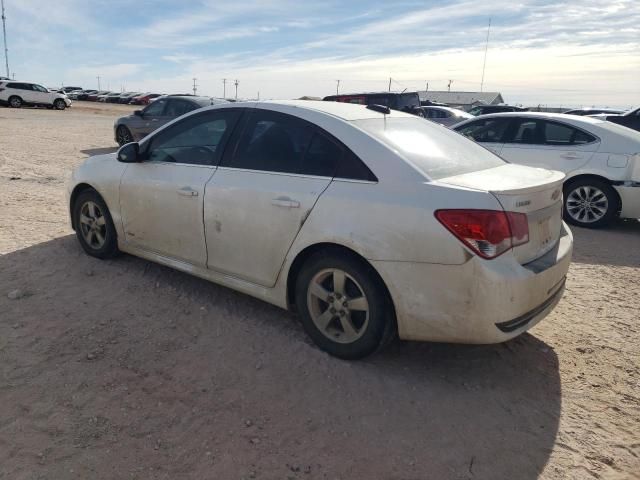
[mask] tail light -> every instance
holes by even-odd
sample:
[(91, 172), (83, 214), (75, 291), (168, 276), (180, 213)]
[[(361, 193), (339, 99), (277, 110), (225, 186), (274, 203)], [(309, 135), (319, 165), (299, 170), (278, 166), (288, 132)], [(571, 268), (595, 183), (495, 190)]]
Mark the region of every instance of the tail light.
[(488, 210), (457, 209), (453, 210), (439, 210), (435, 212), (436, 218), (455, 236), (464, 244), (481, 257), (487, 259), (495, 258), (511, 248), (527, 243), (529, 239), (529, 233), (527, 216), (523, 213)]

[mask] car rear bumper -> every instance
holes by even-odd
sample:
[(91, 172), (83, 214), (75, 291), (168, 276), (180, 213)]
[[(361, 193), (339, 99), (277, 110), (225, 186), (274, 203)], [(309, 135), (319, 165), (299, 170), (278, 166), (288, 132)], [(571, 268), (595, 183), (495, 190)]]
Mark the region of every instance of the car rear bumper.
[(626, 182), (621, 185), (613, 185), (619, 195), (621, 200), (621, 211), (620, 216), (623, 218), (640, 218), (640, 182)]
[(527, 265), (520, 265), (510, 253), (489, 261), (474, 257), (462, 265), (446, 265), (404, 262), (372, 262), (389, 288), (395, 306), (400, 338), (411, 340), (482, 344), (503, 342), (525, 332), (548, 315), (560, 300), (564, 291), (564, 284), (571, 259), (573, 244), (571, 232), (565, 224), (560, 240), (553, 249)]

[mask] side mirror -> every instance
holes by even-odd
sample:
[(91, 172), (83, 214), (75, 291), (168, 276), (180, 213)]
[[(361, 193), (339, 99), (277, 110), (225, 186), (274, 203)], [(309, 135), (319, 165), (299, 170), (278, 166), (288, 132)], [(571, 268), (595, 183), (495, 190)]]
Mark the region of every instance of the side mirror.
[(117, 161), (125, 163), (136, 163), (141, 161), (141, 158), (139, 154), (139, 144), (136, 142), (132, 142), (124, 145), (118, 150), (117, 155)]
[(135, 110), (133, 113), (134, 115), (142, 117), (143, 115), (143, 114), (142, 110)]

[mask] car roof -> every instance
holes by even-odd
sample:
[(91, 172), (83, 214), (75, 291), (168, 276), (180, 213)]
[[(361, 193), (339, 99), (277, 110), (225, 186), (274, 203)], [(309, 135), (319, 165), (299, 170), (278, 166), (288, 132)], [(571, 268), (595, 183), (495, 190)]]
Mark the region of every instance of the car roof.
[[(385, 115), (385, 114), (369, 109), (364, 105), (341, 102), (298, 100), (272, 100), (250, 103), (257, 106), (264, 105), (276, 105), (293, 107), (322, 113), (348, 121), (375, 118), (379, 118)], [(417, 118), (413, 115), (395, 110), (391, 110), (387, 116), (400, 117)]]
[(516, 112), (504, 112), (488, 114), (477, 117), (474, 119), (486, 118), (519, 117), (530, 118), (563, 120), (561, 121), (595, 124), (603, 123), (603, 120), (591, 117), (583, 117), (561, 113), (541, 112), (518, 111)]

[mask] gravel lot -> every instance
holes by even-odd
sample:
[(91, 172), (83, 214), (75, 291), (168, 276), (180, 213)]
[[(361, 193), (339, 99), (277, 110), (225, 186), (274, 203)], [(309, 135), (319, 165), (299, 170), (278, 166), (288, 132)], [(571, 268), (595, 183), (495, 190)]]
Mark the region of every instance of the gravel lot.
[(0, 108), (0, 479), (242, 479), (537, 479), (640, 478), (640, 222), (620, 222), (607, 231), (574, 230), (576, 247), (565, 296), (553, 314), (529, 333), (501, 346), (467, 346), (400, 342), (366, 361), (349, 363), (330, 358), (309, 343), (294, 316), (250, 297), (130, 256), (102, 262), (84, 255), (69, 229), (64, 194), (65, 173), (88, 155), (114, 150), (112, 121), (131, 107), (76, 103), (69, 111)]

